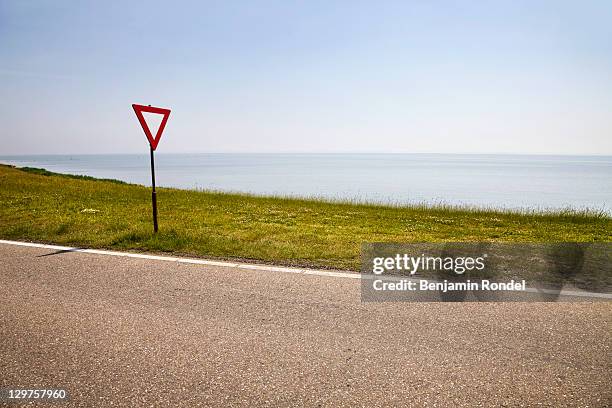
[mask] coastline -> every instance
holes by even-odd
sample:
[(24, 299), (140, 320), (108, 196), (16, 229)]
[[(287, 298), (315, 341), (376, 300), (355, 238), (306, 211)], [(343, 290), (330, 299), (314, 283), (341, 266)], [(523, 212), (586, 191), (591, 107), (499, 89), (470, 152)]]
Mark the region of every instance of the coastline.
[[(498, 211), (531, 212), (562, 211), (566, 209), (600, 211), (612, 215), (612, 193), (607, 182), (612, 176), (612, 157), (604, 156), (481, 155), (447, 154), (303, 154), (167, 154), (161, 153), (156, 156), (156, 179), (159, 187), (276, 197), (391, 206), (441, 206), (470, 209), (481, 208)], [(100, 155), (62, 155), (0, 156), (0, 162), (23, 167), (45, 168), (51, 172), (93, 176), (97, 178), (114, 179), (146, 186), (150, 185), (149, 159), (147, 155)]]
[(361, 242), (437, 242), (460, 241), (523, 242), (552, 242), (557, 241), (612, 242), (612, 219), (606, 214), (570, 211), (541, 213), (522, 213), (483, 209), (469, 210), (444, 207), (406, 206), (401, 207), (247, 195), (160, 188), (158, 194), (160, 232), (154, 235), (151, 224), (150, 189), (144, 186), (78, 176), (60, 175), (40, 170), (26, 170), (0, 165), (0, 176), (3, 186), (0, 196), (0, 239), (23, 240), (105, 249), (132, 250), (282, 265), (358, 271)]

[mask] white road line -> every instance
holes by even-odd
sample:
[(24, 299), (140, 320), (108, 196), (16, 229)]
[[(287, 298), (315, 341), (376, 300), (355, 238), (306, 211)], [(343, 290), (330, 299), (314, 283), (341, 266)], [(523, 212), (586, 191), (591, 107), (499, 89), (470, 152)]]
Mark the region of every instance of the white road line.
[(93, 254), (145, 259), (183, 263), (204, 265), (263, 271), (289, 273), (343, 278), (356, 279), (360, 279), (360, 274), (347, 272), (331, 271), (297, 268), (252, 264), (229, 262), (177, 257), (152, 255), (136, 253), (80, 248), (18, 241), (0, 240), (1, 244), (50, 249), (54, 250), (86, 253)]
[[(56, 250), (123, 257), (144, 259), (213, 266), (262, 271), (288, 273), (354, 279), (373, 279), (374, 275), (364, 275), (357, 273), (319, 270), (302, 268), (282, 267), (264, 265), (218, 261), (178, 257), (151, 255), (138, 253), (122, 252), (82, 248), (27, 242), (4, 240), (0, 240), (0, 244), (49, 249)], [(587, 297), (595, 298), (612, 299), (612, 294), (561, 290), (560, 295), (564, 296)], [(553, 294), (557, 292), (546, 290), (542, 290), (534, 288), (526, 288), (525, 292), (536, 293), (540, 292)]]

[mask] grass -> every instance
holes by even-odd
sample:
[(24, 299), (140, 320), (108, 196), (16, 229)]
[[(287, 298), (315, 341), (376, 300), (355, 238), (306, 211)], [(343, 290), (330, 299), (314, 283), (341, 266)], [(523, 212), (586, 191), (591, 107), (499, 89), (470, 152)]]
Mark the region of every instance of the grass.
[(26, 167), (22, 167), (24, 168), (19, 168), (19, 170), (30, 173), (35, 174), (47, 176), (53, 176), (69, 178), (83, 180), (92, 180), (105, 181), (114, 183), (119, 184), (127, 184), (126, 182), (114, 179), (98, 179), (90, 176), (82, 175), (63, 174), (51, 172), (45, 169), (40, 168)]
[(612, 241), (612, 220), (607, 214), (574, 211), (544, 212), (534, 211), (518, 212), (438, 206), (388, 206), (276, 197), (261, 197), (238, 194), (159, 188), (158, 199), (160, 231), (157, 235), (152, 233), (150, 188), (116, 181), (55, 174), (42, 169), (22, 168), (0, 165), (0, 239), (29, 240), (88, 247), (159, 252), (224, 259), (237, 259), (288, 265), (358, 270), (360, 246), (364, 242), (429, 242), (462, 241), (523, 242), (575, 241), (579, 242)]

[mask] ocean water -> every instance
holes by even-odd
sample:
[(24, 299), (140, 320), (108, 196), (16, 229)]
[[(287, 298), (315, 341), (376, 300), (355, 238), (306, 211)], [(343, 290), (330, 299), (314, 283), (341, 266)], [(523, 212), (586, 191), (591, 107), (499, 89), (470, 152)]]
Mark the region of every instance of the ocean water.
[[(441, 154), (161, 154), (155, 155), (157, 185), (189, 189), (206, 189), (252, 193), (262, 195), (279, 195), (341, 199), (393, 204), (416, 203), (463, 205), (516, 209), (563, 209), (567, 208), (603, 210), (612, 213), (612, 156), (457, 155)], [(149, 154), (141, 155), (68, 155), (0, 156), (0, 163), (45, 168), (51, 171), (116, 179), (150, 186), (150, 169)]]

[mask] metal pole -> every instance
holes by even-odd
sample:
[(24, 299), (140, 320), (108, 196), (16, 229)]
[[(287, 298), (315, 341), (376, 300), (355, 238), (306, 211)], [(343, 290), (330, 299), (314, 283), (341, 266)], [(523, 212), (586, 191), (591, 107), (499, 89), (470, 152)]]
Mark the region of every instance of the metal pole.
[(156, 193), (155, 181), (154, 158), (154, 150), (150, 145), (151, 172), (152, 178), (152, 202), (153, 216), (154, 232), (157, 233), (158, 231), (157, 210)]

